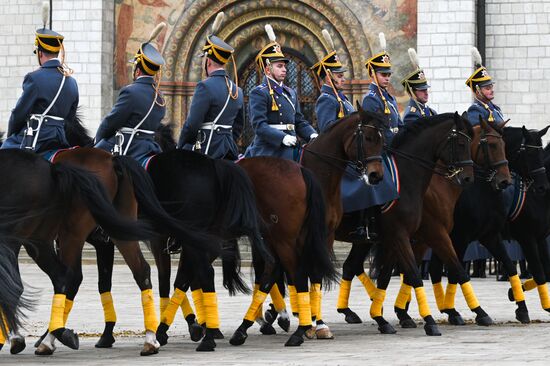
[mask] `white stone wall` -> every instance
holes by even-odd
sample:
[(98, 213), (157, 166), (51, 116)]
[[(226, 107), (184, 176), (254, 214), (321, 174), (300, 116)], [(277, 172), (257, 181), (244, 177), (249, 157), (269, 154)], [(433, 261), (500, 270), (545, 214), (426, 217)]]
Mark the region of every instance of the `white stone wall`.
[[(64, 45), (67, 53), (66, 62), (74, 71), (74, 78), (78, 81), (79, 88), (81, 111), (86, 126), (93, 132), (99, 124), (102, 117), (112, 105), (113, 26), (114, 18), (114, 2), (110, 0), (53, 0), (53, 29), (65, 36)], [(0, 87), (3, 92), (0, 101), (0, 131), (6, 130), (11, 111), (22, 91), (21, 86), (24, 75), (38, 67), (36, 56), (32, 53), (34, 46), (34, 31), (41, 26), (41, 0), (1, 0), (0, 5), (0, 35), (0, 65), (5, 65), (0, 76)]]
[(550, 123), (550, 0), (487, 0), (486, 22), (487, 66), (492, 77), (496, 79), (495, 90), (497, 104), (501, 105), (506, 118), (510, 118), (513, 125), (520, 126), (524, 124), (530, 128), (541, 128)]
[(471, 54), (471, 48), (475, 43), (476, 26), (475, 21), (475, 0), (469, 0), (443, 1), (439, 0), (418, 0), (418, 27), (417, 50), (420, 62), (431, 85), (430, 104), (438, 113), (460, 111), (464, 111), (470, 106), (472, 99), (471, 94), (465, 83), (472, 71)]

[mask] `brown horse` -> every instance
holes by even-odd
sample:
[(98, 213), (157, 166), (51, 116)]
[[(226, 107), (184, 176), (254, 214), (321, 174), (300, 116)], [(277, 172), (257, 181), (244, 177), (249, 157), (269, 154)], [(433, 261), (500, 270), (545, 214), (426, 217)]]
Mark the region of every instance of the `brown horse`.
[[(291, 161), (267, 157), (258, 157), (239, 161), (239, 165), (245, 169), (254, 184), (259, 210), (268, 226), (265, 230), (264, 238), (269, 245), (277, 262), (276, 265), (266, 265), (254, 257), (256, 284), (252, 302), (241, 324), (232, 336), (230, 343), (234, 345), (242, 345), (247, 337), (247, 330), (256, 320), (263, 325), (261, 306), (274, 283), (281, 275), (281, 271), (285, 271), (291, 296), (295, 296), (299, 321), (298, 328), (284, 345), (289, 346), (299, 346), (303, 341), (303, 335), (311, 327), (313, 318), (319, 327), (323, 323), (321, 315), (321, 282), (329, 284), (336, 274), (330, 256), (333, 237), (327, 236), (326, 227), (326, 220), (329, 215), (325, 208), (325, 202), (340, 202), (340, 189), (335, 190), (330, 196), (324, 193), (310, 172)], [(322, 162), (322, 166), (327, 166), (336, 178), (327, 174), (326, 178), (333, 180), (335, 186), (339, 185), (340, 179), (348, 164), (353, 163), (357, 176), (366, 182), (377, 183), (382, 177), (383, 173), (380, 154), (383, 140), (380, 131), (383, 122), (377, 117), (367, 112), (360, 111), (345, 117), (304, 149), (303, 158), (307, 156)], [(308, 279), (311, 280), (311, 295), (308, 291)]]

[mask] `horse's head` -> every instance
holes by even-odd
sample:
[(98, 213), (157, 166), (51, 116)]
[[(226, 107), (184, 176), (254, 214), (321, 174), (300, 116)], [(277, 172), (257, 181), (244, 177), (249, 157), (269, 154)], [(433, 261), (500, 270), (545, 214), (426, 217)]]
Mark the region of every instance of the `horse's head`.
[(480, 118), (479, 125), (473, 128), (474, 134), (471, 146), (471, 154), (476, 164), (484, 169), (487, 174), (487, 181), (491, 184), (494, 189), (499, 190), (503, 189), (512, 183), (512, 179), (506, 158), (505, 144), (502, 134), (502, 130), (506, 122), (499, 125), (488, 122)]
[(437, 158), (445, 164), (448, 172), (447, 177), (454, 180), (460, 185), (467, 185), (473, 183), (474, 178), (473, 163), (471, 159), (471, 143), (474, 132), (472, 127), (468, 121), (455, 112), (452, 118), (454, 122), (450, 131), (448, 132), (446, 140), (441, 144), (438, 151), (436, 152)]
[(343, 145), (347, 158), (352, 161), (365, 183), (370, 184), (376, 184), (381, 181), (384, 174), (381, 155), (384, 140), (381, 131), (383, 121), (374, 114), (360, 110), (348, 118), (354, 118), (355, 123), (349, 123), (343, 138)]
[(542, 144), (542, 138), (546, 133), (550, 127), (550, 125), (541, 130), (527, 130), (524, 125), (522, 128), (508, 128), (504, 129), (504, 136), (506, 144), (506, 153), (510, 162), (511, 169), (519, 174), (522, 179), (526, 182), (528, 186), (532, 185), (536, 192), (543, 192), (550, 188), (544, 163), (544, 154)]

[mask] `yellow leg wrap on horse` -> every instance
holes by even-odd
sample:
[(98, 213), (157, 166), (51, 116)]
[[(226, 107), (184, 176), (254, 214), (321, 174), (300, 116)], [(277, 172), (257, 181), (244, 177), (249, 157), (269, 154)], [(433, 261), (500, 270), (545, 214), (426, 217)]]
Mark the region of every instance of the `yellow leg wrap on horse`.
[(115, 310), (112, 296), (110, 292), (105, 292), (100, 294), (101, 301), (103, 309), (104, 315), (104, 321), (107, 322), (111, 322), (115, 323), (117, 319)]
[(50, 319), (49, 328), (48, 328), (50, 332), (64, 327), (63, 316), (64, 318), (64, 310), (66, 298), (66, 295), (62, 294), (55, 294), (52, 300), (51, 315)]
[(277, 284), (275, 283), (269, 293), (272, 300), (272, 302), (276, 311), (279, 312), (284, 311), (282, 310), (286, 309), (286, 304), (283, 297), (282, 296)]
[(351, 288), (351, 281), (346, 280), (342, 279), (340, 283), (340, 287), (339, 292), (337, 303), (337, 309), (344, 309), (349, 307), (349, 299)]
[(524, 292), (525, 291), (529, 291), (534, 289), (537, 288), (537, 285), (534, 279), (527, 279), (523, 285)]
[(205, 313), (206, 327), (211, 329), (220, 327), (220, 323), (218, 309), (217, 294), (214, 292), (203, 292), (203, 304)]
[(431, 315), (431, 312), (427, 301), (427, 297), (423, 286), (422, 286), (415, 288), (415, 293), (418, 305), (419, 311), (421, 317), (424, 318), (427, 316)]
[(184, 318), (188, 318), (186, 317), (190, 315), (195, 313), (194, 312), (189, 300), (185, 292), (183, 294), (183, 300), (181, 304), (180, 303), (180, 307), (184, 316)]
[(297, 296), (297, 292), (295, 286), (291, 285), (288, 285), (289, 294), (289, 298), (291, 306), (291, 311), (294, 313), (299, 313), (298, 302)]
[(74, 303), (72, 300), (70, 300), (66, 299), (65, 304), (63, 320), (65, 325), (67, 322), (68, 317), (73, 307)]
[(518, 276), (516, 273), (516, 275), (509, 277), (509, 279), (511, 286), (515, 302), (525, 301), (525, 296), (524, 292), (522, 288), (521, 281)]
[(299, 326), (308, 326), (312, 324), (311, 313), (310, 295), (309, 292), (301, 292), (297, 294), (298, 309), (299, 319)]
[(440, 311), (444, 309), (445, 299), (445, 292), (443, 286), (441, 282), (440, 282), (432, 284), (432, 286), (437, 306)]
[(161, 320), (163, 315), (163, 314), (166, 309), (166, 308), (170, 302), (170, 298), (168, 297), (160, 297), (160, 305), (159, 305)]
[[(0, 310), (0, 314), (3, 322), (4, 327), (4, 331), (3, 332), (0, 328), (0, 345), (6, 344), (5, 343), (5, 342), (8, 336), (9, 330), (10, 330), (5, 318), (2, 312)], [(5, 330), (5, 335), (4, 333)]]
[(372, 301), (370, 309), (370, 315), (372, 318), (382, 316), (382, 313), (383, 303), (385, 299), (386, 294), (386, 290), (376, 288)]
[(156, 309), (154, 301), (153, 290), (151, 289), (146, 289), (141, 292), (141, 298), (142, 306), (144, 317), (144, 325), (145, 329), (149, 331), (156, 332), (159, 322), (156, 312)]
[(184, 297), (186, 297), (185, 292), (177, 288), (176, 288), (173, 295), (169, 300), (168, 304), (166, 305), (164, 310), (161, 314), (161, 322), (166, 324), (170, 326), (173, 322), (178, 309), (182, 302)]
[(196, 314), (197, 318), (197, 322), (202, 325), (205, 321), (205, 316), (203, 302), (203, 294), (202, 289), (192, 290), (192, 296), (195, 307)]
[(321, 291), (320, 286), (322, 286), (318, 283), (312, 283), (310, 289), (310, 297), (311, 315), (317, 319), (318, 319), (320, 311), (321, 295)]
[(548, 291), (547, 285), (546, 283), (542, 285), (538, 285), (537, 288), (539, 295), (541, 305), (543, 309), (549, 309), (550, 307), (550, 299)]
[[(259, 314), (261, 317), (261, 311), (262, 305), (264, 302), (268, 294), (264, 292), (260, 291), (255, 288), (252, 300), (252, 302), (244, 318), (246, 320), (253, 322), (257, 319)], [(258, 315), (258, 310), (260, 310), (260, 312)]]
[(402, 282), (401, 285), (399, 292), (394, 305), (398, 308), (404, 310), (406, 307), (407, 302), (409, 302), (409, 298), (411, 297), (412, 287)]
[(461, 283), (461, 288), (464, 297), (468, 306), (471, 310), (476, 308), (480, 306), (470, 281), (469, 281), (462, 284)]
[(365, 272), (364, 272), (358, 276), (359, 281), (360, 280), (368, 294), (371, 299), (374, 298), (375, 293), (377, 289), (375, 284)]
[(447, 286), (445, 293), (445, 297), (444, 306), (443, 310), (448, 309), (454, 309), (455, 307), (455, 297), (457, 289), (457, 284), (448, 283)]

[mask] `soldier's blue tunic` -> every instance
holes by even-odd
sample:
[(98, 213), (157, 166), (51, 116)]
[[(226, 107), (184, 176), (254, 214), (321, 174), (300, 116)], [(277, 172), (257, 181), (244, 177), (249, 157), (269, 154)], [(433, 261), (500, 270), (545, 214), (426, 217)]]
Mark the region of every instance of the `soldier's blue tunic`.
[[(51, 59), (43, 64), (40, 68), (26, 75), (23, 82), (23, 92), (11, 114), (8, 126), (7, 138), (1, 148), (22, 148), (27, 127), (27, 119), (33, 114), (42, 114), (48, 107), (59, 90), (63, 76), (58, 69), (61, 65), (59, 59)], [(64, 127), (64, 120), (75, 120), (79, 99), (78, 87), (75, 79), (71, 77), (66, 77), (63, 87), (57, 100), (48, 112), (48, 116), (58, 117), (60, 119), (52, 118), (45, 118), (40, 130), (35, 148), (37, 153), (69, 146), (65, 136)], [(26, 143), (32, 146), (32, 140)]]
[[(263, 83), (253, 89), (250, 93), (249, 111), (250, 115), (250, 120), (255, 132), (255, 137), (252, 144), (246, 149), (245, 157), (262, 156), (270, 156), (294, 160), (299, 158), (296, 147), (288, 147), (282, 144), (283, 139), (286, 134), (300, 137), (309, 142), (311, 134), (316, 132), (302, 114), (298, 99), (295, 91), (284, 85), (280, 85), (273, 80), (265, 77)], [(272, 99), (269, 92), (268, 82), (270, 82), (274, 92), (275, 100), (278, 105), (279, 111), (271, 111)], [(272, 125), (290, 126), (294, 126), (294, 130), (280, 130), (272, 127)]]
[(192, 150), (198, 138), (201, 146), (200, 152), (204, 154), (210, 137), (211, 129), (200, 128), (203, 123), (213, 122), (222, 110), (228, 97), (228, 91), (226, 80), (230, 82), (233, 94), (238, 90), (238, 98), (234, 99), (230, 97), (227, 106), (216, 123), (217, 127), (214, 131), (207, 154), (213, 158), (222, 158), (237, 159), (238, 153), (236, 142), (242, 131), (244, 124), (243, 91), (227, 79), (227, 74), (225, 70), (216, 70), (206, 79), (197, 84), (187, 119), (182, 129), (178, 145), (181, 149)]
[[(480, 117), (487, 122), (490, 114), (488, 110), (484, 107), (482, 103), (476, 99), (473, 104), (469, 107), (467, 112), (468, 114), (468, 119), (472, 125), (479, 125), (479, 117)], [(490, 101), (487, 105), (492, 112), (495, 123), (500, 123), (504, 122), (504, 117), (500, 108), (491, 102)]]
[[(122, 128), (134, 128), (147, 114), (152, 105), (155, 92), (153, 87), (154, 81), (153, 76), (140, 76), (132, 83), (122, 88), (120, 92), (117, 100), (111, 112), (104, 118), (99, 127), (95, 139), (96, 143), (95, 147), (111, 152), (116, 142), (116, 133)], [(149, 131), (153, 133), (138, 132), (134, 137), (129, 147), (126, 155), (130, 156), (140, 162), (144, 159), (148, 157), (161, 152), (160, 146), (154, 141), (154, 132), (158, 129), (165, 114), (165, 107), (155, 103), (154, 107), (149, 115), (139, 128), (141, 130)], [(125, 150), (130, 138), (130, 133), (125, 133), (121, 153)], [(162, 104), (162, 97), (158, 94), (157, 101)]]
[[(321, 88), (321, 93), (316, 102), (315, 110), (317, 118), (317, 123), (320, 133), (324, 132), (330, 128), (338, 119), (338, 114), (340, 110), (340, 105), (332, 88), (328, 85), (324, 84)], [(354, 112), (355, 110), (353, 106), (342, 92), (338, 90), (338, 93), (343, 103), (343, 107), (344, 115), (346, 116)]]
[[(385, 144), (390, 145), (394, 135), (397, 133), (397, 129), (404, 124), (400, 117), (396, 100), (393, 96), (388, 93), (386, 89), (380, 88), (387, 102), (390, 112), (388, 116), (388, 124), (385, 126), (384, 131)], [(380, 94), (379, 89), (375, 83), (371, 83), (369, 87), (369, 91), (362, 100), (362, 108), (365, 110), (378, 113), (384, 115), (385, 106)]]
[[(411, 98), (407, 107), (404, 114), (403, 122), (405, 123), (414, 122), (420, 118), (433, 116), (437, 115), (437, 112), (431, 108), (426, 104), (424, 105), (420, 103), (415, 103), (415, 101)], [(417, 107), (420, 106), (424, 112), (424, 116), (423, 117), (421, 110)]]

